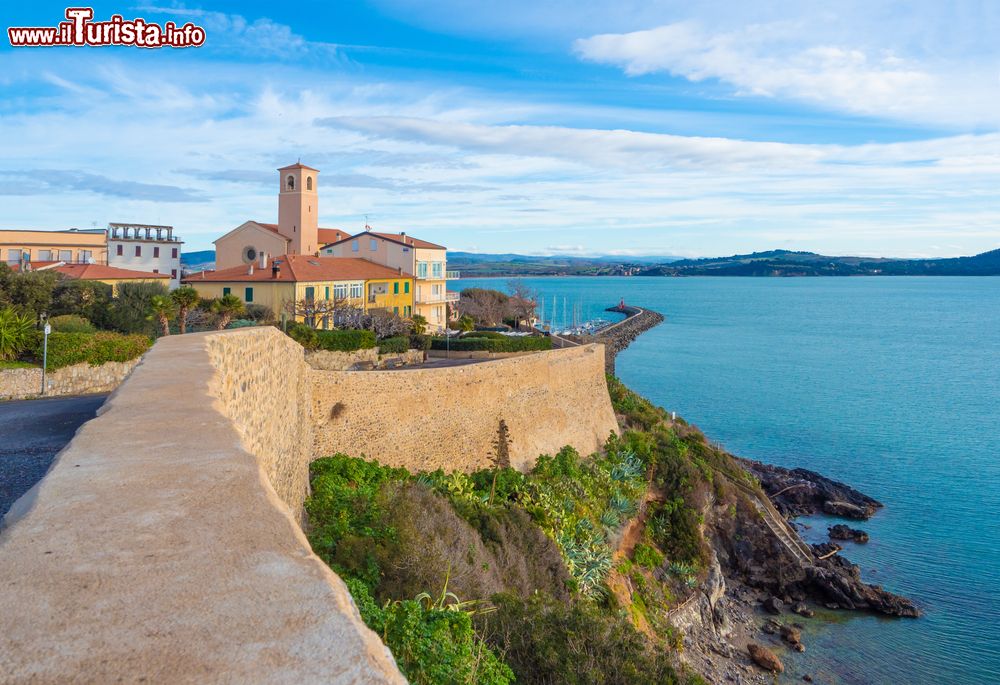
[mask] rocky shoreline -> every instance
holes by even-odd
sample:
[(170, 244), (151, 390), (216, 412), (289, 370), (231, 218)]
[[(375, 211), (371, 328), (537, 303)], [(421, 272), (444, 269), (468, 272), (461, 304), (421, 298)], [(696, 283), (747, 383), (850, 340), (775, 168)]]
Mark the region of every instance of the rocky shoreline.
[[(705, 511), (706, 533), (711, 533), (712, 566), (695, 599), (671, 619), (685, 634), (684, 662), (712, 683), (772, 683), (784, 667), (779, 656), (783, 650), (806, 651), (802, 633), (817, 611), (832, 610), (867, 611), (893, 617), (919, 617), (920, 611), (910, 600), (863, 581), (859, 567), (837, 553), (842, 549), (832, 542), (811, 546), (812, 557), (807, 564), (795, 559), (784, 546), (775, 542), (776, 536), (752, 514), (740, 515), (734, 529), (718, 511)], [(769, 499), (786, 519), (822, 512), (856, 520), (867, 519), (883, 506), (878, 501), (842, 483), (805, 469), (788, 469), (736, 458), (737, 462), (758, 479)], [(830, 528), (832, 535), (856, 539), (864, 533), (846, 526)]]

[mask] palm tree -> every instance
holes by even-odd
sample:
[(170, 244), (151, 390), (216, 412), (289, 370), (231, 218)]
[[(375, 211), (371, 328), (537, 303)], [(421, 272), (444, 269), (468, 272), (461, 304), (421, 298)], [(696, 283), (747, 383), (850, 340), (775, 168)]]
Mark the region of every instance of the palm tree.
[(173, 291), (170, 296), (177, 309), (179, 328), (179, 332), (182, 334), (186, 333), (186, 326), (188, 313), (197, 306), (200, 299), (198, 294), (195, 288), (188, 286), (184, 286)]
[(475, 327), (475, 323), (474, 319), (470, 316), (466, 314), (461, 317), (458, 321), (458, 329), (464, 332), (472, 331)]
[(174, 302), (169, 296), (159, 295), (155, 295), (150, 300), (151, 318), (155, 319), (161, 327), (162, 335), (166, 336), (170, 334), (169, 326), (169, 322), (177, 313)]
[(225, 295), (221, 299), (214, 301), (212, 309), (219, 317), (217, 324), (217, 330), (224, 330), (236, 315), (243, 313), (244, 309), (244, 303), (236, 296), (230, 293)]
[(428, 320), (422, 315), (416, 314), (411, 317), (412, 330), (415, 335), (422, 335), (426, 332)]

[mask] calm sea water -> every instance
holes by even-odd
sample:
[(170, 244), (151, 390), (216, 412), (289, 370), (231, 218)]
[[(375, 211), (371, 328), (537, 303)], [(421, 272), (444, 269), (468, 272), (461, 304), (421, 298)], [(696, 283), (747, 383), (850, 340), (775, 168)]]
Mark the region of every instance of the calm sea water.
[[(866, 683), (1000, 683), (1000, 278), (897, 277), (781, 279), (717, 278), (524, 278), (562, 316), (564, 298), (569, 318), (575, 302), (588, 318), (621, 299), (665, 313), (667, 322), (642, 336), (618, 358), (617, 373), (631, 388), (693, 422), (735, 454), (785, 466), (803, 466), (843, 481), (882, 501), (886, 508), (861, 526), (872, 535), (869, 545), (848, 545), (844, 555), (861, 566), (864, 578), (915, 600), (926, 614), (922, 619), (892, 620), (835, 611), (805, 622), (806, 654), (782, 653), (792, 680), (808, 672), (819, 682)], [(807, 540), (825, 540), (828, 520), (805, 520)], [(455, 290), (476, 285), (504, 289), (504, 280), (457, 281)]]

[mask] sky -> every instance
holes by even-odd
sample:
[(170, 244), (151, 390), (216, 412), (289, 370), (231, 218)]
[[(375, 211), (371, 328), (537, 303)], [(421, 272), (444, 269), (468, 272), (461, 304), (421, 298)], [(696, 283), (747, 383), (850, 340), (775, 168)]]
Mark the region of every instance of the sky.
[[(971, 255), (1000, 247), (1000, 3), (992, 0), (705, 1), (392, 0), (309, 2), (124, 2), (94, 2), (95, 20), (112, 16), (202, 25), (207, 37), (202, 48), (145, 50), (131, 47), (14, 48), (0, 40), (0, 228), (104, 228), (108, 222), (170, 224), (185, 241), (184, 251), (211, 249), (211, 241), (248, 219), (276, 222), (277, 168), (299, 160), (319, 169), (319, 226), (361, 231), (366, 222), (377, 230), (406, 232), (460, 251), (538, 254), (715, 256), (778, 248), (873, 256), (916, 257)], [(3, 26), (56, 26), (67, 5), (40, 1), (4, 4)]]

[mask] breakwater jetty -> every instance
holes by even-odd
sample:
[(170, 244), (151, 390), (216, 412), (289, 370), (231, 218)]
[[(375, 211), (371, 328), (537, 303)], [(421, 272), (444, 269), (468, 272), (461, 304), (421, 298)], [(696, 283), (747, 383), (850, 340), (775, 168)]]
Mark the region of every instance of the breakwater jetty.
[(597, 342), (605, 345), (605, 367), (607, 373), (615, 374), (615, 359), (618, 353), (627, 348), (639, 335), (663, 322), (665, 318), (662, 314), (651, 310), (621, 303), (613, 307), (609, 307), (605, 311), (625, 314), (626, 318), (603, 328), (588, 336), (561, 336), (578, 344)]

